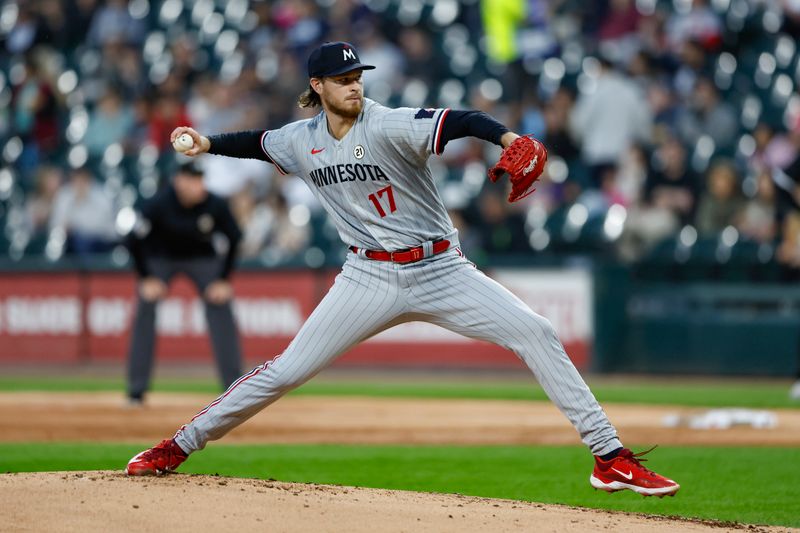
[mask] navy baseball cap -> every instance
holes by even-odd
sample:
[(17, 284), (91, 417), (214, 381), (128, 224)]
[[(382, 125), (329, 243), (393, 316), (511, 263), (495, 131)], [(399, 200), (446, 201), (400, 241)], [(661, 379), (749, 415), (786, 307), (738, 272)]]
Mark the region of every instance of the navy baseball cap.
[(177, 173), (197, 177), (203, 177), (204, 171), (202, 165), (193, 159), (192, 160), (186, 161), (179, 164), (177, 169)]
[(357, 69), (366, 70), (374, 69), (374, 66), (362, 64), (353, 45), (346, 42), (328, 42), (323, 44), (314, 50), (309, 57), (308, 62), (308, 74), (309, 78), (319, 78), (319, 77), (340, 75)]

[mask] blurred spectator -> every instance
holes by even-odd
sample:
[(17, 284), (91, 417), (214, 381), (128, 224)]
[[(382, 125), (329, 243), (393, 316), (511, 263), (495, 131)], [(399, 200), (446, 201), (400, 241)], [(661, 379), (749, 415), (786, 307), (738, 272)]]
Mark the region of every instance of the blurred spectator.
[[(389, 9), (375, 9), (376, 3), (353, 0), (322, 2), (311, 0), (245, 1), (249, 14), (240, 21), (233, 4), (185, 2), (175, 21), (166, 17), (160, 2), (129, 2), (125, 0), (15, 0), (0, 44), (9, 54), (0, 69), (0, 145), (23, 190), (38, 188), (21, 206), (44, 204), (55, 180), (38, 176), (39, 165), (65, 161), (68, 155), (82, 159), (71, 147), (86, 108), (91, 116), (82, 141), (94, 161), (113, 142), (121, 142), (129, 157), (116, 169), (125, 184), (150, 184), (139, 171), (163, 171), (173, 159), (167, 135), (176, 124), (192, 124), (213, 132), (273, 127), (310, 115), (296, 106), (295, 97), (307, 86), (305, 56), (319, 41), (355, 38), (380, 69), (365, 79), (370, 97), (396, 105), (409, 95), (409, 105), (451, 107), (466, 105), (485, 110), (518, 131), (540, 135), (550, 154), (550, 165), (535, 195), (518, 207), (539, 212), (536, 225), (556, 220), (579, 197), (597, 209), (617, 202), (629, 209), (629, 230), (642, 212), (649, 214), (636, 233), (672, 231), (693, 220), (695, 183), (684, 163), (663, 163), (663, 153), (680, 151), (665, 140), (677, 134), (683, 140), (682, 156), (696, 153), (698, 139), (707, 134), (715, 143), (715, 155), (737, 156), (749, 176), (742, 185), (749, 198), (735, 222), (742, 233), (764, 241), (782, 237), (784, 215), (793, 212), (800, 197), (800, 134), (792, 108), (768, 96), (754, 74), (760, 53), (774, 51), (778, 68), (791, 76), (794, 63), (778, 56), (778, 41), (787, 34), (797, 37), (800, 17), (793, 3), (781, 0), (768, 8), (780, 14), (784, 25), (777, 33), (759, 23), (760, 7), (748, 15), (741, 32), (734, 26), (738, 19), (710, 0), (673, 2), (546, 0), (485, 0), (475, 4), (460, 2), (452, 24), (440, 28), (429, 6), (418, 12), (394, 2)], [(240, 166), (216, 157), (206, 186), (236, 202), (246, 190), (261, 198), (270, 188), (278, 189), (298, 221), (320, 206), (302, 180), (274, 175), (260, 163)], [(481, 142), (451, 142), (435, 170), (453, 207), (474, 206), (467, 214), (477, 241), (484, 169), (499, 151)], [(239, 75), (220, 78), (224, 56), (193, 10), (207, 7), (224, 16), (225, 28), (239, 32), (234, 52), (244, 60)], [(758, 95), (761, 104), (753, 154), (740, 119), (738, 106), (745, 95)], [(587, 50), (613, 60), (618, 69), (598, 64), (584, 55)], [(723, 49), (737, 60), (732, 74), (720, 56)], [(153, 168), (148, 144), (156, 144), (162, 156)], [(502, 81), (502, 96), (492, 95), (490, 77)], [(268, 205), (254, 202), (255, 211), (272, 211)], [(144, 36), (154, 37), (145, 58)], [(562, 78), (557, 75), (560, 60), (565, 68)], [(119, 94), (105, 97), (109, 87)]]
[(259, 202), (252, 188), (248, 187), (231, 196), (230, 203), (233, 215), (242, 231), (242, 238), (239, 245), (240, 258), (247, 259), (257, 258), (261, 253), (268, 238), (272, 220), (272, 214), (263, 202)]
[(619, 166), (610, 166), (605, 167), (600, 175), (600, 185), (599, 189), (600, 195), (596, 204), (595, 213), (590, 208), (590, 215), (600, 216), (605, 209), (612, 205), (618, 204), (623, 206), (628, 205), (628, 198), (624, 195), (619, 186), (618, 179), (620, 171)]
[(458, 232), (459, 245), (465, 256), (470, 257), (480, 254), (481, 242), (481, 238), (472, 226), (467, 222), (463, 211), (459, 209), (449, 209), (448, 212), (454, 227)]
[[(547, 58), (558, 52), (558, 46), (551, 18), (552, 14), (552, 2), (548, 0), (526, 0), (523, 7), (524, 15), (524, 22), (518, 30), (515, 38), (520, 58), (524, 60), (534, 58)], [(515, 2), (506, 2), (507, 5)]]
[(800, 269), (800, 211), (792, 211), (784, 218), (782, 230), (782, 238), (780, 243), (776, 252), (776, 256), (779, 262), (789, 269), (794, 270)]
[(187, 102), (187, 113), (191, 121), (198, 128), (205, 128), (210, 115), (218, 110), (214, 106), (215, 91), (218, 83), (211, 74), (206, 74), (197, 78), (195, 82), (191, 87)]
[(144, 37), (144, 28), (141, 22), (131, 17), (126, 0), (106, 0), (106, 3), (95, 12), (87, 37), (88, 42), (93, 45), (102, 46), (109, 43), (140, 44)]
[(512, 211), (510, 206), (506, 200), (506, 192), (501, 188), (486, 192), (479, 197), (477, 209), (476, 224), (473, 225), (480, 237), (480, 248), (485, 256), (524, 252), (530, 250), (527, 237), (524, 231), (525, 223), (524, 218), (518, 213)]
[(718, 48), (722, 41), (722, 22), (719, 17), (711, 8), (706, 0), (692, 0), (690, 9), (681, 8), (671, 16), (667, 25), (667, 34), (671, 47), (675, 50), (679, 50), (682, 45), (691, 40), (697, 42), (707, 49), (712, 50)]
[(676, 100), (676, 96), (669, 85), (654, 83), (647, 87), (647, 94), (648, 104), (653, 114), (654, 126), (654, 137), (660, 137), (676, 130), (680, 110)]
[(778, 133), (768, 124), (764, 122), (760, 122), (752, 133), (756, 144), (755, 151), (749, 159), (748, 164), (754, 171), (760, 172), (765, 170), (780, 169), (784, 169), (798, 157), (798, 148), (787, 135)]
[(193, 83), (205, 68), (204, 62), (207, 62), (206, 56), (200, 48), (196, 40), (185, 34), (173, 41), (170, 48), (172, 63), (170, 70), (170, 74), (179, 80), (184, 89), (187, 94)]
[(88, 126), (83, 141), (89, 151), (90, 156), (101, 157), (109, 146), (116, 143), (122, 144), (126, 141), (134, 126), (134, 116), (132, 110), (122, 102), (119, 94), (114, 89), (108, 89), (90, 115)]
[(40, 0), (38, 8), (39, 16), (39, 28), (41, 36), (40, 42), (45, 43), (56, 49), (63, 49), (69, 43), (69, 32), (64, 11), (64, 4), (63, 0)]
[(127, 153), (135, 153), (148, 143), (150, 138), (150, 114), (151, 106), (148, 98), (144, 97), (138, 97), (133, 102), (131, 110), (132, 118), (132, 124), (130, 132), (123, 145)]
[[(784, 17), (782, 30), (796, 38), (800, 37), (800, 4), (794, 0), (779, 0), (780, 8), (783, 12)], [(798, 399), (800, 399), (800, 390), (798, 390)]]
[(34, 45), (42, 41), (40, 24), (33, 7), (26, 4), (21, 4), (14, 25), (10, 30), (5, 40), (6, 50), (12, 54), (19, 54), (24, 53), (31, 49)]
[(417, 27), (401, 28), (398, 39), (405, 62), (405, 74), (408, 79), (418, 79), (430, 87), (448, 72), (448, 68), (441, 55), (434, 52), (432, 38), (430, 34)]
[(715, 236), (728, 226), (733, 225), (744, 208), (744, 201), (741, 195), (740, 181), (736, 170), (732, 162), (725, 160), (714, 163), (707, 172), (707, 180), (706, 191), (701, 195), (696, 217), (696, 227), (700, 236)]
[(205, 183), (208, 191), (227, 199), (244, 191), (266, 191), (269, 187), (270, 178), (273, 174), (273, 167), (261, 160), (218, 157), (216, 158), (208, 158), (205, 162)]
[[(131, 93), (125, 86), (125, 82), (120, 75), (120, 70), (126, 61), (124, 57), (126, 47), (117, 42), (112, 42), (99, 49), (84, 52), (83, 58), (87, 66), (81, 80), (81, 90), (86, 103), (91, 105), (99, 99), (109, 87), (113, 87), (119, 91), (125, 99), (131, 98)], [(143, 75), (139, 82), (142, 87), (149, 87), (147, 78)], [(133, 53), (137, 62), (141, 61), (141, 52), (134, 50)]]
[(485, 35), (487, 40), (487, 53), (490, 60), (499, 64), (511, 63), (520, 57), (517, 35), (525, 20), (527, 7), (525, 2), (521, 0), (482, 0), (481, 9)]
[(27, 176), (38, 164), (42, 157), (47, 158), (56, 150), (60, 137), (58, 118), (58, 104), (54, 91), (40, 68), (38, 60), (31, 54), (27, 54), (21, 69), (22, 76), (12, 88), (11, 106), (13, 114), (13, 129), (23, 142), (23, 151), (16, 165)]
[(599, 73), (594, 90), (582, 92), (573, 110), (570, 126), (573, 134), (582, 144), (582, 153), (584, 161), (594, 169), (593, 176), (598, 180), (604, 166), (618, 164), (620, 158), (633, 143), (639, 141), (649, 142), (651, 134), (652, 118), (644, 95), (634, 82), (614, 68), (607, 59), (599, 59)]
[(314, 0), (286, 0), (273, 9), (274, 18), (277, 23), (285, 27), (286, 33), (286, 44), (298, 58), (306, 58), (310, 50), (315, 44), (324, 40), (328, 28), (324, 18), (319, 12), (319, 7)]
[(756, 192), (754, 197), (748, 200), (738, 217), (736, 227), (743, 236), (762, 243), (774, 242), (778, 230), (777, 223), (776, 192), (770, 171), (763, 170), (756, 177)]
[(266, 233), (262, 255), (265, 261), (272, 264), (297, 258), (304, 250), (310, 241), (311, 233), (308, 219), (300, 220), (292, 216), (285, 196), (279, 191), (273, 188), (267, 196), (264, 203), (266, 213), (258, 213), (260, 218), (252, 221), (266, 226), (259, 229), (258, 233)]
[(248, 46), (252, 54), (259, 54), (270, 50), (277, 36), (276, 28), (273, 23), (271, 14), (272, 8), (272, 3), (264, 1), (256, 1), (251, 4), (251, 8), (256, 15), (258, 20), (258, 24), (248, 38)]
[(189, 117), (197, 127), (207, 131), (222, 133), (243, 129), (242, 125), (245, 121), (247, 116), (246, 99), (234, 85), (218, 81), (206, 80), (201, 85), (201, 90), (190, 100), (188, 109), (193, 113)]
[(701, 137), (707, 135), (713, 140), (717, 151), (727, 155), (733, 155), (738, 132), (738, 120), (735, 109), (728, 103), (722, 100), (718, 90), (711, 79), (702, 76), (696, 82), (691, 96), (686, 105), (679, 114), (677, 121), (677, 129), (683, 141), (690, 146), (695, 146)]
[[(537, 138), (544, 140), (546, 128), (546, 120), (542, 108), (535, 95), (531, 92), (523, 97), (521, 104), (519, 121), (520, 125), (520, 131), (525, 132), (525, 134), (532, 135)], [(560, 128), (565, 133), (564, 129), (566, 124), (563, 122), (560, 124), (551, 124), (555, 128)], [(550, 117), (554, 119), (557, 117)]]
[[(557, 155), (568, 161), (573, 161), (578, 159), (580, 151), (568, 131), (569, 119), (573, 104), (573, 98), (571, 93), (564, 89), (559, 89), (551, 100), (544, 106), (543, 113), (544, 126), (545, 130), (542, 140), (548, 150), (548, 154)], [(524, 127), (522, 131), (529, 132)]]
[(690, 222), (694, 211), (698, 177), (688, 168), (686, 150), (676, 138), (667, 138), (656, 151), (653, 158), (653, 170), (648, 174), (641, 203), (630, 207), (618, 246), (620, 257), (629, 262), (637, 259), (659, 241), (676, 233), (681, 226)]
[(370, 95), (372, 89), (378, 87), (385, 91), (387, 95), (402, 89), (401, 83), (403, 79), (403, 73), (405, 69), (405, 60), (397, 46), (389, 42), (371, 22), (364, 21), (359, 24), (363, 28), (359, 33), (359, 52), (362, 63), (373, 65), (380, 65), (381, 67), (364, 79), (365, 94)]
[(280, 55), (278, 70), (281, 74), (268, 86), (270, 107), (269, 124), (277, 126), (296, 119), (300, 111), (296, 101), (297, 97), (308, 85), (305, 65), (300, 65), (291, 55)]
[(637, 8), (635, 0), (609, 0), (607, 12), (600, 23), (598, 38), (602, 51), (617, 60), (627, 62), (641, 47), (639, 40), (638, 27), (641, 14)]
[(108, 46), (105, 51), (114, 50), (112, 55), (107, 55), (106, 69), (103, 74), (106, 84), (116, 88), (127, 101), (146, 94), (148, 90), (148, 80), (143, 68), (140, 51), (134, 46)]
[(679, 97), (683, 99), (690, 98), (698, 78), (709, 75), (709, 58), (705, 50), (700, 43), (692, 40), (682, 44), (678, 61), (678, 67), (672, 78), (672, 84)]
[(322, 212), (322, 207), (314, 193), (306, 184), (301, 177), (293, 176), (283, 176), (274, 171), (270, 179), (270, 187), (279, 190), (281, 195), (285, 198), (289, 209), (300, 206), (310, 209), (312, 213), (318, 213)]
[(692, 221), (696, 205), (697, 192), (700, 178), (688, 165), (688, 155), (685, 146), (681, 144), (677, 138), (669, 137), (656, 149), (653, 159), (653, 169), (649, 174), (645, 184), (644, 201), (658, 208), (664, 209), (674, 214), (682, 225)]
[(154, 145), (162, 152), (171, 149), (170, 133), (178, 126), (191, 126), (192, 123), (186, 112), (182, 99), (178, 95), (166, 93), (159, 96), (156, 101), (150, 116), (149, 129), (149, 140)]
[(652, 13), (641, 18), (638, 25), (640, 42), (642, 43), (642, 48), (655, 59), (661, 61), (667, 60), (671, 54), (669, 47), (669, 43), (666, 32), (666, 28), (669, 18), (669, 11), (660, 6)]
[(66, 252), (79, 255), (107, 251), (117, 236), (115, 232), (115, 214), (112, 202), (101, 186), (95, 181), (90, 170), (85, 167), (72, 170), (69, 182), (60, 189), (55, 197), (50, 220), (50, 230), (63, 231), (66, 236)]
[(64, 10), (66, 19), (65, 30), (67, 33), (67, 40), (66, 44), (69, 49), (73, 49), (79, 45), (84, 44), (87, 35), (97, 8), (98, 0), (66, 0)]
[(60, 168), (52, 166), (43, 166), (38, 169), (36, 180), (36, 189), (26, 198), (25, 207), (25, 225), (27, 232), (31, 235), (40, 235), (47, 232), (55, 198), (62, 184), (63, 174)]
[(650, 87), (655, 84), (660, 84), (664, 82), (660, 77), (661, 71), (656, 67), (654, 58), (646, 51), (637, 48), (630, 58), (630, 60), (626, 62), (628, 74), (639, 86), (641, 90), (647, 92)]
[(648, 155), (645, 149), (640, 145), (632, 145), (623, 157), (616, 173), (615, 180), (615, 189), (618, 195), (618, 201), (621, 205), (626, 206), (637, 204), (641, 201), (648, 173)]

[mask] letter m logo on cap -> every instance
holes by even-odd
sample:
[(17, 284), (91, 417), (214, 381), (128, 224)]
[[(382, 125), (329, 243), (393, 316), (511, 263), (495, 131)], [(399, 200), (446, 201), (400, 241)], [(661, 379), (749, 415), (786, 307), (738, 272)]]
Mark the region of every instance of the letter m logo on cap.
[(343, 48), (343, 59), (344, 61), (351, 60), (355, 61), (357, 59), (353, 50), (349, 48)]

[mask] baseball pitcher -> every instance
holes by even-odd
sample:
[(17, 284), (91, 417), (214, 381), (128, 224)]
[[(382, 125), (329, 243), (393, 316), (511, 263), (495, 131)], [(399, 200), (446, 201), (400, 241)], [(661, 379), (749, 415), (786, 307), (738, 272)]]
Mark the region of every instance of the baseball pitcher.
[(172, 140), (189, 133), (194, 142), (186, 155), (212, 154), (269, 161), (282, 173), (300, 175), (323, 205), (350, 252), (332, 287), (283, 353), (243, 376), (170, 438), (132, 458), (125, 469), (129, 475), (159, 474), (173, 470), (192, 453), (225, 434), (322, 370), (353, 346), (390, 327), (408, 321), (427, 321), (474, 339), (487, 340), (511, 350), (529, 367), (551, 400), (571, 422), (596, 459), (590, 482), (593, 487), (611, 492), (626, 489), (645, 495), (674, 495), (680, 485), (642, 466), (638, 455), (623, 447), (613, 426), (565, 352), (549, 320), (538, 315), (505, 288), (482, 273), (461, 253), (457, 234), (437, 191), (427, 161), (432, 154), (441, 154), (449, 141), (470, 135), (504, 147), (502, 159), (488, 172), (492, 182), (508, 172), (512, 183), (510, 202), (529, 195), (546, 162), (546, 149), (536, 140), (515, 134), (483, 112), (442, 109), (387, 108), (363, 96), (362, 73), (375, 67), (361, 63), (353, 45), (336, 41), (314, 49), (308, 61), (309, 86), (298, 102), (301, 106), (322, 108), (314, 118), (294, 122), (276, 130), (243, 132), (206, 137), (185, 126), (172, 131)]

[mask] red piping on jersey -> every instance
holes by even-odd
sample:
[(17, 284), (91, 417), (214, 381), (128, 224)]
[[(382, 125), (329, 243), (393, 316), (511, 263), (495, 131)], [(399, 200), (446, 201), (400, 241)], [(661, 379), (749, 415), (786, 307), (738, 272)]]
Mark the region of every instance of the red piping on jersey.
[(441, 144), (443, 128), (446, 117), (450, 110), (449, 108), (444, 109), (440, 116), (435, 129), (434, 138), (434, 153), (439, 155), (443, 152), (443, 148)]
[[(252, 377), (266, 370), (283, 355), (283, 352), (269, 361), (255, 368), (250, 372), (242, 376), (238, 379), (228, 388), (226, 392), (204, 408), (191, 419), (190, 423), (210, 410), (210, 409), (218, 404), (225, 398), (237, 387)], [(187, 425), (183, 425), (176, 433), (173, 438), (178, 437)]]
[(260, 145), (263, 151), (269, 160), (283, 176), (289, 174), (284, 170), (281, 167), (275, 160), (267, 151), (265, 147), (265, 139), (269, 131), (267, 130), (261, 135)]

